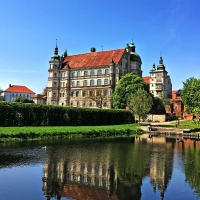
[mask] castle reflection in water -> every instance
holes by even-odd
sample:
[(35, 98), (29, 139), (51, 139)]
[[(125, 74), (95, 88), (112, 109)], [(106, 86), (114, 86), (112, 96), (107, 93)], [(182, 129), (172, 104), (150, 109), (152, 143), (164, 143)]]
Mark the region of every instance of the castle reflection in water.
[[(141, 187), (143, 178), (148, 177), (154, 191), (158, 190), (162, 199), (172, 175), (173, 163), (174, 156), (176, 156), (176, 148), (182, 148), (183, 143), (176, 143), (174, 139), (169, 139), (162, 137), (155, 137), (148, 139), (146, 135), (141, 135), (143, 136), (133, 139), (132, 144), (126, 145), (122, 148), (119, 144), (119, 148), (113, 150), (111, 143), (100, 144), (99, 146), (87, 145), (63, 146), (61, 151), (57, 148), (47, 149), (46, 154), (47, 158), (44, 164), (43, 171), (43, 186), (42, 190), (47, 200), (52, 198), (56, 199), (60, 199), (63, 197), (79, 200), (101, 200), (99, 199), (108, 200), (127, 200), (132, 199), (137, 200), (141, 199)], [(126, 156), (128, 156), (130, 162), (126, 164)]]

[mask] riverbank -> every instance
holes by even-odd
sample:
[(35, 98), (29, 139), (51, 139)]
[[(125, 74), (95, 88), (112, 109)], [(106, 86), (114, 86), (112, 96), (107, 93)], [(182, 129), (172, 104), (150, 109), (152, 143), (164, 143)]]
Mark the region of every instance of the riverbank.
[(174, 120), (176, 121), (166, 122), (160, 122), (154, 123), (156, 122), (151, 123), (152, 131), (149, 132), (147, 129), (147, 123), (141, 123), (141, 124), (140, 128), (144, 131), (151, 134), (152, 135), (178, 135), (184, 137), (200, 138), (200, 125), (199, 123), (195, 123), (195, 121), (191, 120), (178, 120), (180, 121)]
[(0, 141), (15, 140), (40, 139), (54, 137), (113, 137), (111, 136), (117, 137), (130, 136), (137, 135), (142, 133), (142, 131), (138, 125), (136, 124), (124, 124), (120, 125), (98, 126), (39, 126), (9, 127), (0, 127)]

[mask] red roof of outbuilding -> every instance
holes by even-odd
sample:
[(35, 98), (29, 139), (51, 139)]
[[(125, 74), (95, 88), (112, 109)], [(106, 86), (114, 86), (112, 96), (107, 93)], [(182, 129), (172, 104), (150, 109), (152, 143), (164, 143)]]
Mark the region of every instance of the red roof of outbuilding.
[(177, 97), (176, 92), (179, 90), (173, 90), (172, 93), (172, 99), (176, 99)]
[(22, 93), (26, 93), (35, 94), (35, 92), (34, 92), (25, 86), (13, 85), (12, 85), (7, 89), (3, 91), (6, 92), (11, 92)]
[(46, 95), (39, 94), (36, 94), (36, 95), (31, 98), (42, 98)]
[(148, 84), (150, 84), (150, 76), (145, 76), (147, 77), (142, 77), (144, 81)]
[[(125, 48), (122, 49), (112, 50), (97, 52), (91, 52), (89, 53), (76, 55), (68, 56), (63, 60), (64, 65), (68, 64), (70, 68), (81, 68), (90, 67), (105, 66), (109, 65), (112, 59), (113, 59), (114, 63), (117, 64), (118, 64), (122, 57), (125, 51)], [(65, 70), (65, 67), (64, 68)]]

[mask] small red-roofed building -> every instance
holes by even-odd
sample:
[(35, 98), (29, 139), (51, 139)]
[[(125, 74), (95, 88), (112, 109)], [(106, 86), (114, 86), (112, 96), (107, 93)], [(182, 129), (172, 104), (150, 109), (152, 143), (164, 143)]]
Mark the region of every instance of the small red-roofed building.
[(150, 84), (150, 76), (144, 76), (146, 77), (142, 77), (144, 81), (148, 84)]
[(41, 94), (37, 94), (31, 97), (31, 98), (34, 102), (36, 104), (46, 104), (46, 96)]
[(23, 97), (29, 99), (35, 95), (35, 92), (34, 92), (25, 86), (15, 85), (11, 85), (11, 83), (7, 89), (3, 91), (3, 95), (6, 101), (11, 102), (15, 101), (15, 99), (19, 97)]
[[(112, 50), (104, 50), (97, 52), (95, 48), (91, 48), (90, 52), (82, 54), (72, 55), (68, 55), (66, 50), (62, 56), (58, 56), (58, 49), (57, 44), (55, 49), (54, 54), (49, 62), (49, 74), (48, 78), (47, 95), (47, 104), (54, 104), (66, 106), (82, 107), (101, 108), (111, 108), (111, 97), (117, 84), (122, 76), (126, 74), (131, 72), (136, 74), (142, 77), (142, 73), (141, 66), (142, 62), (140, 56), (136, 53), (135, 48), (133, 41), (124, 48)], [(92, 92), (95, 96), (101, 95), (102, 97), (101, 101), (96, 101), (90, 97)]]

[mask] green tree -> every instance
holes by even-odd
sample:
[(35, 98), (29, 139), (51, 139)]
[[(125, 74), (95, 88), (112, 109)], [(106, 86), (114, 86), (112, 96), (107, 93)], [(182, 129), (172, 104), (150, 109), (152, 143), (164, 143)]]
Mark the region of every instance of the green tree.
[(183, 103), (186, 107), (186, 112), (189, 113), (194, 113), (196, 116), (200, 114), (200, 79), (199, 79), (192, 77), (183, 82), (183, 88), (181, 92), (181, 96)]
[(32, 100), (30, 100), (26, 98), (22, 97), (19, 97), (15, 99), (15, 102), (28, 103), (34, 103), (34, 101)]
[(116, 87), (114, 92), (112, 96), (112, 104), (114, 108), (120, 108), (124, 109), (127, 105), (128, 100), (131, 94), (135, 92), (139, 89), (142, 89), (148, 92), (149, 88), (148, 84), (139, 76), (132, 73), (128, 73), (121, 78), (117, 86)]
[(140, 122), (140, 118), (145, 119), (147, 115), (147, 113), (149, 113), (152, 107), (153, 103), (153, 101), (151, 95), (143, 89), (139, 89), (139, 90), (132, 94), (129, 99), (129, 104), (128, 102), (129, 109), (133, 111), (134, 115), (137, 115), (139, 119), (139, 124)]
[(106, 105), (104, 104), (108, 102), (108, 97), (107, 90), (101, 89), (90, 89), (90, 90), (86, 92), (86, 93), (90, 94), (84, 98), (89, 101), (91, 100), (95, 102), (98, 108), (103, 108), (104, 105)]
[(0, 96), (0, 101), (6, 101), (4, 97), (2, 96)]

